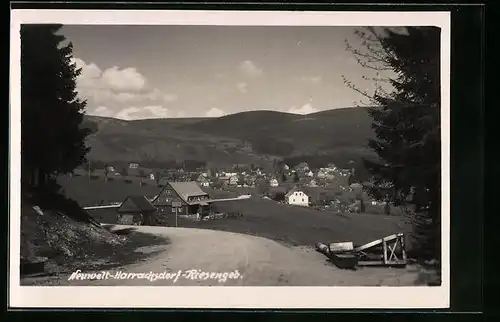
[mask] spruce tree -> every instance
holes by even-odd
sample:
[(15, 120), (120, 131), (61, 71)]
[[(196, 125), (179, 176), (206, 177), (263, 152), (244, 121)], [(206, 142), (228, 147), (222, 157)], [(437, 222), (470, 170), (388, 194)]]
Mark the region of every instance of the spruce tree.
[[(440, 259), (441, 253), (440, 244), (441, 230), (440, 195), (441, 191), (440, 118), (440, 29), (435, 27), (408, 27), (402, 32), (386, 29), (383, 35), (371, 27), (356, 33), (362, 39), (364, 50), (356, 49), (348, 44), (348, 48), (354, 55), (361, 65), (372, 70), (378, 70), (377, 76), (371, 79), (379, 84), (374, 95), (361, 91), (346, 80), (348, 86), (366, 95), (370, 100), (368, 111), (373, 120), (372, 124), (376, 137), (369, 141), (369, 147), (379, 156), (378, 160), (365, 160), (365, 165), (373, 176), (375, 183), (370, 193), (398, 205), (411, 205), (416, 250), (423, 259), (435, 258)], [(379, 76), (387, 70), (392, 71), (392, 75), (385, 77)], [(392, 190), (390, 194), (380, 192), (388, 188)], [(386, 84), (385, 89), (381, 84)]]
[[(65, 37), (56, 33), (63, 27), (59, 25), (38, 25), (26, 24), (21, 26), (21, 69), (22, 149), (22, 168), (24, 175), (39, 174), (39, 185), (43, 185), (47, 178), (57, 174), (70, 172), (85, 161), (85, 157), (89, 149), (85, 144), (85, 139), (90, 131), (81, 127), (86, 101), (80, 99), (76, 90), (76, 79), (81, 73), (72, 60), (73, 43), (64, 44)], [(30, 183), (34, 178), (29, 178)]]

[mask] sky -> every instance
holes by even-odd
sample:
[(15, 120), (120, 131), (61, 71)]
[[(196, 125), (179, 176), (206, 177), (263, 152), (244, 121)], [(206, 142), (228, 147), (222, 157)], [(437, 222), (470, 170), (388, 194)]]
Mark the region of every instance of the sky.
[(346, 40), (355, 46), (359, 45), (359, 39), (354, 33), (355, 27), (269, 26), (130, 26), (96, 25), (65, 25), (60, 32), (74, 45), (73, 54), (74, 60), (82, 72), (77, 81), (77, 87), (80, 97), (87, 100), (87, 114), (119, 118), (127, 120), (152, 118), (215, 117), (251, 110), (272, 110), (300, 114), (307, 114), (325, 110), (356, 106), (365, 101), (362, 95), (344, 85), (343, 75), (361, 89), (372, 93), (376, 85), (361, 78), (374, 72), (360, 66), (351, 53), (346, 50)]

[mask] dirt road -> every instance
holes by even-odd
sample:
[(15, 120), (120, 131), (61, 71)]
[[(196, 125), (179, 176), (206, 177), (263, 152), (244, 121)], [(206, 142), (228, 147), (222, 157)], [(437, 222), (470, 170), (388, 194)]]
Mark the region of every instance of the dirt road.
[[(142, 286), (157, 285), (240, 286), (372, 286), (380, 285), (395, 286), (409, 286), (418, 284), (419, 268), (409, 267), (405, 269), (387, 268), (362, 268), (355, 271), (341, 270), (326, 261), (326, 257), (309, 247), (288, 247), (268, 239), (247, 235), (210, 230), (179, 228), (138, 226), (137, 230), (144, 233), (167, 236), (171, 241), (170, 245), (145, 247), (136, 251), (151, 252), (161, 250), (160, 254), (149, 258), (145, 261), (119, 268), (109, 272), (109, 274), (142, 273), (164, 273), (154, 281), (136, 277), (132, 279), (119, 279), (113, 278), (89, 280), (68, 280), (69, 276), (59, 276), (57, 285), (129, 285)], [(128, 226), (116, 226), (112, 229), (122, 229)], [(217, 273), (231, 273), (225, 277)], [(208, 273), (195, 276), (194, 272)], [(82, 272), (87, 273), (83, 267)]]

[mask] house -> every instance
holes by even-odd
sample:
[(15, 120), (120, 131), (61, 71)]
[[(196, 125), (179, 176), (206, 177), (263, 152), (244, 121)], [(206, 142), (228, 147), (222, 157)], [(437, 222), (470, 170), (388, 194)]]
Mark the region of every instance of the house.
[(327, 171), (323, 168), (322, 168), (318, 171), (317, 176), (319, 178), (325, 178), (327, 174)]
[(231, 176), (230, 175), (229, 181), (229, 185), (233, 185), (233, 186), (238, 184), (239, 180), (239, 176), (235, 175)]
[(205, 176), (202, 174), (201, 174), (196, 178), (196, 182), (202, 187), (209, 187), (210, 183), (206, 176)]
[(110, 165), (109, 165), (107, 166), (106, 167), (106, 171), (110, 173), (111, 173), (116, 171), (114, 166)]
[(308, 177), (313, 177), (314, 175), (313, 171), (310, 170), (304, 174)]
[(139, 164), (137, 163), (129, 163), (128, 168), (131, 169), (139, 169)]
[(248, 175), (244, 177), (244, 181), (246, 185), (250, 186), (254, 186), (256, 182), (256, 180), (257, 180), (255, 176)]
[(301, 172), (305, 172), (310, 170), (309, 166), (306, 162), (302, 162), (300, 163), (296, 166), (293, 168), (297, 171)]
[(308, 206), (309, 204), (309, 197), (303, 191), (296, 189), (291, 189), (285, 196), (285, 200), (288, 204), (292, 205), (303, 206)]
[(317, 177), (321, 179), (324, 179), (331, 180), (335, 179), (335, 175), (333, 171), (330, 170), (325, 168), (321, 168), (318, 172)]
[(155, 175), (152, 173), (151, 173), (147, 175), (147, 178), (150, 180), (155, 180)]
[(217, 178), (219, 182), (223, 185), (229, 185), (229, 183), (230, 177), (226, 176), (220, 176)]
[(318, 185), (317, 181), (313, 179), (307, 184), (309, 187), (317, 187)]
[(333, 170), (337, 170), (337, 168), (335, 164), (331, 163), (330, 162), (327, 166), (327, 168)]
[(155, 221), (156, 209), (146, 197), (142, 196), (132, 195), (134, 196), (128, 196), (121, 204), (117, 211), (117, 224), (127, 224), (152, 225)]
[(188, 215), (197, 213), (202, 214), (207, 214), (211, 212), (211, 199), (207, 192), (202, 191), (199, 185), (195, 181), (181, 182), (173, 182), (169, 181), (162, 189), (160, 192), (152, 202), (152, 204), (156, 207), (159, 214), (179, 213)]
[(271, 187), (275, 187), (279, 186), (279, 183), (277, 179), (276, 178), (272, 178), (269, 182), (269, 184)]

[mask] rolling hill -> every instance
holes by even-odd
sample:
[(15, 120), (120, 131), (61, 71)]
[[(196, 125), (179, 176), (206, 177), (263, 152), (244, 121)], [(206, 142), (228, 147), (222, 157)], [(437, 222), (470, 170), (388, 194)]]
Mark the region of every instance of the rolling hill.
[(195, 160), (206, 161), (211, 164), (220, 165), (236, 163), (257, 163), (268, 162), (274, 157), (291, 157), (305, 155), (350, 155), (354, 157), (371, 153), (366, 147), (367, 139), (373, 136), (370, 117), (363, 108), (345, 108), (325, 111), (304, 116), (273, 111), (254, 111), (238, 113), (217, 118), (154, 119), (129, 121), (93, 116), (86, 116), (84, 126), (91, 128), (94, 132), (87, 140), (92, 149), (89, 155), (90, 159), (104, 161), (148, 161)]

